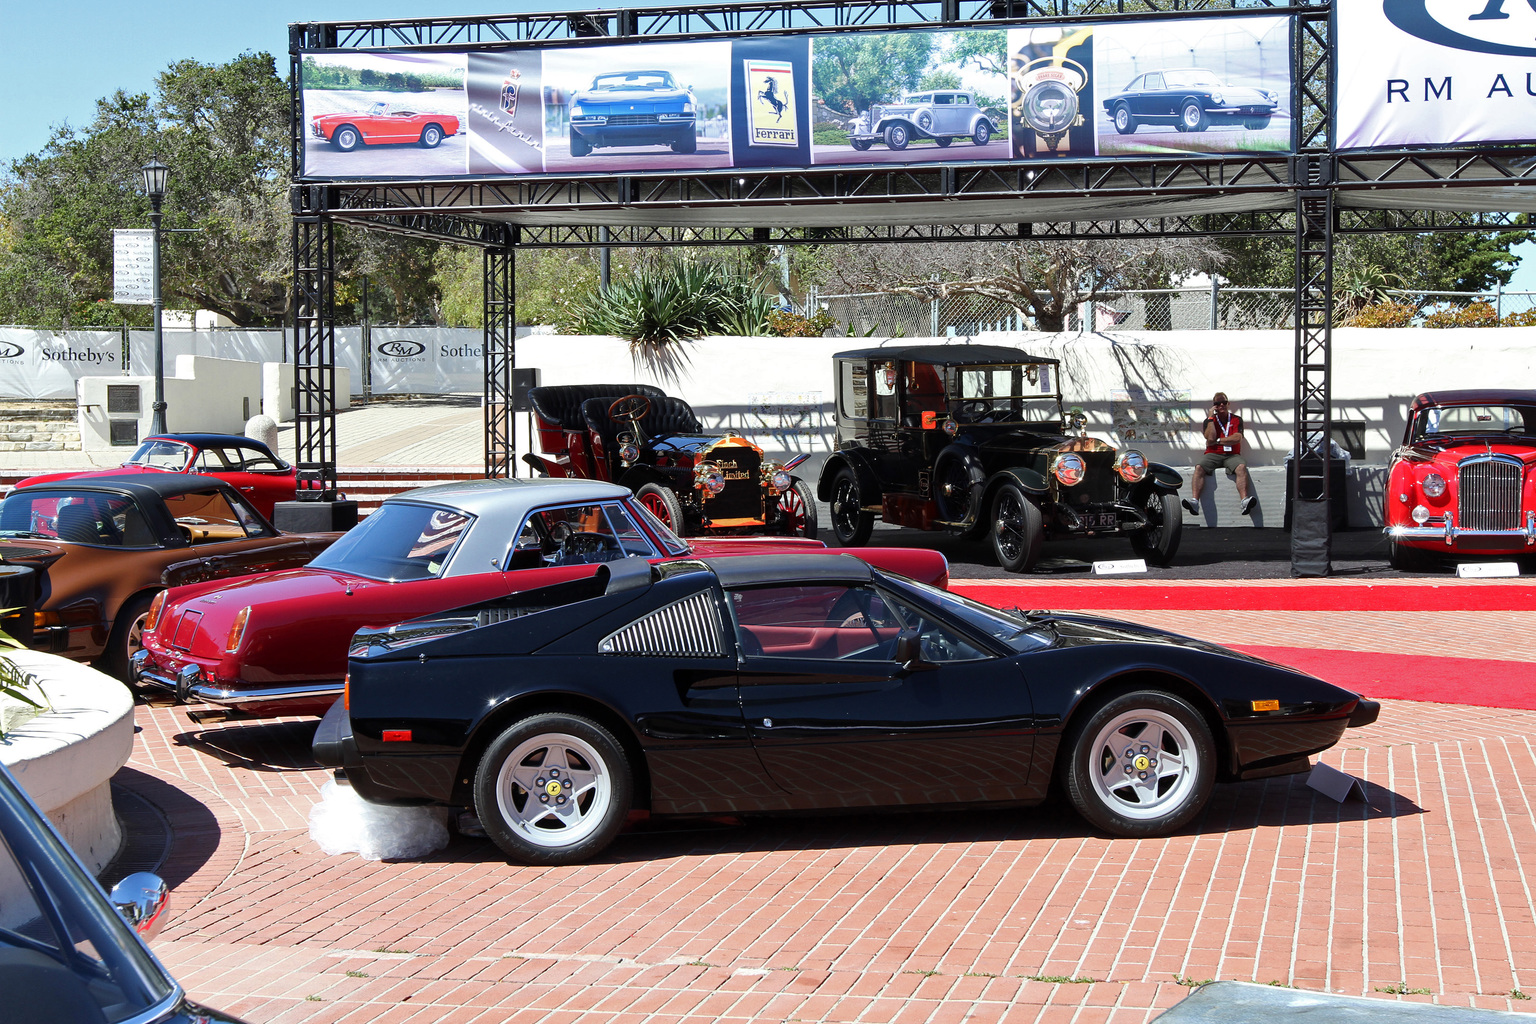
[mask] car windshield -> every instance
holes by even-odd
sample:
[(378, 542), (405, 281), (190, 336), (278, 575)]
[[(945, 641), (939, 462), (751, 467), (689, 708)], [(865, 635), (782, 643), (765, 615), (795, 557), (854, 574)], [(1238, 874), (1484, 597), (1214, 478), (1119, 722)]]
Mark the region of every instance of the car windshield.
[(1041, 624), (1031, 621), (1017, 610), (999, 610), (952, 592), (942, 590), (914, 580), (904, 579), (904, 583), (960, 621), (1006, 644), (1017, 651), (1024, 652), (1048, 646), (1053, 642), (1052, 633)]
[(602, 75), (595, 77), (592, 88), (619, 91), (654, 91), (676, 89), (675, 82), (669, 74), (662, 72), (646, 72), (642, 73), (624, 73)]
[(155, 546), (156, 541), (141, 511), (133, 500), (122, 495), (96, 491), (30, 488), (8, 495), (0, 505), (0, 536), (27, 536), (98, 546), (131, 547)]
[(149, 440), (142, 444), (124, 465), (142, 466), (178, 472), (186, 468), (193, 454), (193, 449), (188, 445), (181, 442), (166, 440)]
[(151, 1010), (176, 997), (176, 986), (157, 965), (137, 937), (105, 900), (101, 891), (11, 779), (7, 771), (0, 768), (0, 973), (17, 984), (6, 986), (7, 1018), (62, 1021), (85, 1020), (116, 1022), (147, 1018)]
[(1201, 69), (1176, 69), (1164, 71), (1165, 83), (1171, 87), (1200, 87), (1219, 86), (1224, 85), (1217, 76), (1209, 71)]
[(474, 517), (456, 510), (404, 502), (387, 502), (310, 563), (311, 567), (393, 582), (438, 578), (443, 575), (458, 542), (474, 521)]
[(643, 520), (650, 531), (657, 539), (668, 554), (675, 555), (686, 554), (692, 550), (690, 546), (676, 535), (640, 502), (626, 502), (625, 506), (632, 514)]
[(1477, 404), (1422, 409), (1415, 418), (1412, 438), (1414, 442), (1438, 436), (1459, 435), (1487, 435), (1536, 436), (1536, 408), (1497, 404)]
[(945, 372), (950, 415), (962, 423), (1027, 423), (1041, 425), (1062, 420), (1054, 364), (1041, 362), (1024, 364), (948, 367)]

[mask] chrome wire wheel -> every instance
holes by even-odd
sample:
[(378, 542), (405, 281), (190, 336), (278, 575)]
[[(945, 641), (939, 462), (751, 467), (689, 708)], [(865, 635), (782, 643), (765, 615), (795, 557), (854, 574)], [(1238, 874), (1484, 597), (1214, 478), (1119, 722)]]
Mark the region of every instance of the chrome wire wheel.
[(999, 486), (993, 503), (991, 521), (993, 549), (1001, 566), (1009, 572), (1028, 572), (1037, 563), (1042, 552), (1044, 538), (1043, 519), (1039, 509), (1016, 484), (1009, 482)]
[(535, 735), (523, 741), (504, 759), (496, 781), (497, 806), (503, 820), (525, 841), (537, 847), (564, 849), (589, 837), (602, 827), (614, 801), (611, 772), (595, 746), (572, 734), (555, 732)]
[(1152, 710), (1139, 709), (1119, 715), (1103, 726), (1092, 741), (1093, 765), (1092, 785), (1099, 798), (1125, 816), (1138, 820), (1156, 819), (1187, 798), (1199, 768), (1191, 732), (1172, 716)]

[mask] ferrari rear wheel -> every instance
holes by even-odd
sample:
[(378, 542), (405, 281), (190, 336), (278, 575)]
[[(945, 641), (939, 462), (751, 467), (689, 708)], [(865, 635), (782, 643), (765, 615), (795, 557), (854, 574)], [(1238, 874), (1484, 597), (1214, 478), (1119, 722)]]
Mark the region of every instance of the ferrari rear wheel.
[(833, 531), (839, 544), (845, 546), (860, 546), (868, 541), (873, 529), (874, 513), (862, 511), (863, 498), (856, 474), (852, 468), (843, 466), (834, 477), (830, 509)]
[(587, 719), (564, 713), (543, 713), (520, 720), (503, 732), (486, 751), (475, 777), (475, 808), (481, 825), (511, 861), (548, 865), (579, 863), (596, 855), (612, 841), (624, 824), (632, 801), (632, 773), (621, 745), (605, 728)]
[(443, 132), (439, 125), (433, 124), (429, 124), (423, 130), (420, 140), (421, 147), (430, 149), (438, 146), (441, 142), (443, 138)]
[(649, 483), (642, 486), (636, 493), (640, 503), (675, 534), (682, 536), (684, 532), (684, 515), (680, 500), (670, 488), (653, 483)]
[(1213, 788), (1215, 772), (1214, 742), (1207, 721), (1187, 702), (1169, 693), (1142, 689), (1110, 699), (1070, 730), (1063, 749), (1066, 757), (1064, 789), (1075, 810), (1091, 824), (1113, 835), (1137, 838), (1166, 835), (1188, 823), (1205, 807)]
[(105, 654), (106, 669), (109, 674), (124, 682), (128, 682), (128, 669), (132, 655), (143, 648), (143, 628), (154, 594), (142, 593), (131, 598), (121, 606), (115, 618)]
[(343, 152), (349, 152), (358, 148), (363, 142), (361, 135), (353, 125), (342, 125), (333, 132), (332, 141), (335, 148)]
[(801, 480), (795, 480), (791, 489), (780, 494), (778, 506), (782, 518), (784, 533), (788, 535), (814, 539), (818, 530), (817, 511), (814, 495), (808, 484)]

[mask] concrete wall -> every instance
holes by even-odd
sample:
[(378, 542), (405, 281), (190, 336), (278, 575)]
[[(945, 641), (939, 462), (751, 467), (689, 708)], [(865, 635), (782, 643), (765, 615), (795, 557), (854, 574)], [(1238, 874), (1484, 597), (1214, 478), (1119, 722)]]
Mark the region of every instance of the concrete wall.
[[(261, 412), (280, 422), (290, 422), (294, 420), (295, 368), (292, 363), (264, 363), (262, 367), (261, 396)], [(351, 383), (352, 375), (350, 368), (339, 364), (336, 368), (335, 400), (338, 411), (350, 408)]]

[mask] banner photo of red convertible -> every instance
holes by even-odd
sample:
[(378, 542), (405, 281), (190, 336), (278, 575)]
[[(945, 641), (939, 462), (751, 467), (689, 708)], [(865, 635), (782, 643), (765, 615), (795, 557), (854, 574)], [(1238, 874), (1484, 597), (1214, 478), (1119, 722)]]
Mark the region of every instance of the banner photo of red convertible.
[(343, 55), (311, 54), (304, 57), (301, 73), (305, 128), (303, 165), (306, 175), (329, 177), (379, 177), (465, 174), (465, 79), (466, 57), (462, 54), (396, 53), (351, 53)]

